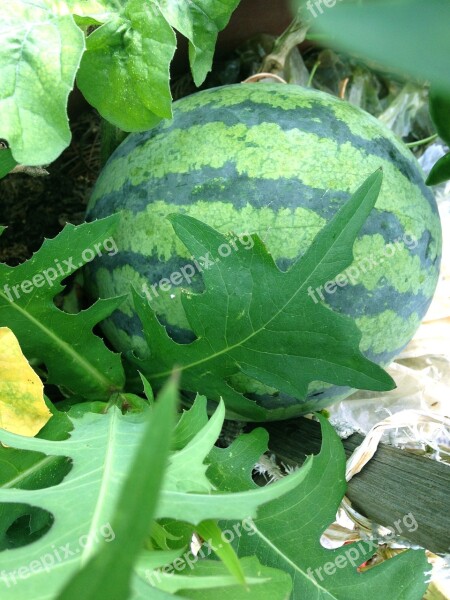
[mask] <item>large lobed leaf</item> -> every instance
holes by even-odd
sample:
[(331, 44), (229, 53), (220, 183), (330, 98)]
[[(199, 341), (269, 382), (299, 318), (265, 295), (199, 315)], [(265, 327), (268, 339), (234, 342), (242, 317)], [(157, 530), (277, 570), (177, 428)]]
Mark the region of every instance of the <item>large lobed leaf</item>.
[[(56, 593), (105, 546), (105, 540), (113, 542), (115, 534), (113, 525), (118, 523), (116, 532), (122, 534), (127, 529), (124, 523), (124, 498), (118, 503), (124, 482), (133, 464), (141, 463), (147, 477), (152, 477), (146, 461), (153, 457), (140, 457), (148, 419), (154, 416), (154, 408), (141, 413), (122, 415), (118, 408), (113, 407), (105, 414), (86, 413), (82, 418), (71, 418), (73, 428), (69, 440), (55, 441), (21, 437), (2, 430), (0, 434), (0, 442), (17, 449), (39, 452), (49, 457), (66, 457), (72, 461), (72, 468), (62, 481), (51, 487), (28, 489), (18, 489), (10, 486), (0, 489), (0, 503), (30, 504), (52, 514), (55, 520), (49, 532), (37, 541), (29, 545), (9, 551), (2, 556), (2, 600), (27, 600), (31, 596), (39, 600), (54, 600)], [(305, 479), (310, 467), (310, 461), (298, 472), (275, 485), (231, 494), (217, 491), (206, 475), (208, 467), (205, 460), (217, 438), (223, 422), (224, 408), (221, 403), (212, 417), (183, 447), (171, 453), (154, 515), (156, 519), (169, 518), (196, 524), (206, 520), (224, 518), (234, 519), (255, 518), (259, 506), (295, 489)], [(150, 584), (144, 570), (152, 570), (152, 564), (162, 559), (147, 551), (139, 564), (145, 569), (136, 573), (132, 584), (138, 598), (143, 586), (149, 594)], [(236, 582), (222, 570), (219, 574), (225, 579), (215, 581), (215, 587), (223, 585), (234, 587)], [(47, 569), (36, 567), (36, 560), (49, 555)], [(140, 484), (130, 475), (133, 489), (128, 493), (135, 493)], [(130, 519), (134, 518), (132, 507), (135, 503), (130, 501)], [(201, 399), (202, 411), (206, 415), (206, 405)], [(250, 573), (255, 577), (255, 568), (249, 565)], [(121, 548), (116, 548), (112, 553), (121, 553)], [(18, 567), (23, 567), (22, 576), (18, 572)], [(279, 599), (287, 597), (285, 592)]]
[(84, 36), (69, 14), (59, 15), (50, 0), (9, 0), (0, 3), (0, 69), (2, 76), (0, 91), (0, 137), (9, 141), (15, 161), (29, 165), (40, 165), (54, 160), (71, 141), (66, 109), (68, 96), (74, 84), (75, 77), (84, 49)]
[[(299, 400), (304, 401), (309, 383), (318, 380), (334, 384), (374, 390), (391, 389), (396, 386), (388, 374), (361, 354), (358, 347), (362, 335), (352, 319), (335, 313), (320, 303), (315, 303), (307, 291), (333, 278), (353, 261), (352, 246), (358, 232), (374, 205), (381, 187), (382, 175), (380, 170), (369, 177), (349, 201), (317, 236), (308, 251), (286, 272), (281, 272), (259, 238), (253, 235), (254, 245), (251, 250), (239, 249), (222, 260), (218, 249), (229, 241), (227, 237), (194, 218), (179, 214), (171, 217), (175, 231), (193, 256), (212, 257), (213, 265), (202, 273), (206, 291), (197, 295), (186, 294), (181, 298), (188, 321), (197, 338), (193, 343), (180, 345), (170, 338), (149, 304), (135, 290), (134, 301), (151, 354), (149, 360), (136, 362), (155, 387), (160, 387), (175, 366), (181, 371), (183, 390), (205, 394), (209, 400), (217, 402), (222, 396), (231, 415), (256, 420), (285, 417), (284, 409), (266, 411), (234, 389), (227, 381), (230, 376), (240, 372)], [(313, 403), (304, 402), (305, 413), (314, 408)]]
[(58, 309), (53, 302), (54, 296), (63, 290), (62, 280), (89, 261), (98, 252), (112, 251), (112, 235), (119, 217), (114, 216), (93, 223), (76, 226), (68, 224), (54, 239), (45, 241), (40, 250), (35, 253), (32, 258), (16, 267), (0, 264), (0, 326), (8, 326), (17, 337), (24, 353), (28, 359), (37, 359), (45, 364), (48, 372), (48, 382), (58, 385), (87, 399), (107, 399), (114, 390), (121, 389), (125, 381), (120, 356), (108, 350), (101, 339), (92, 333), (92, 328), (121, 304), (122, 298), (100, 300), (88, 309), (76, 314), (68, 314)]

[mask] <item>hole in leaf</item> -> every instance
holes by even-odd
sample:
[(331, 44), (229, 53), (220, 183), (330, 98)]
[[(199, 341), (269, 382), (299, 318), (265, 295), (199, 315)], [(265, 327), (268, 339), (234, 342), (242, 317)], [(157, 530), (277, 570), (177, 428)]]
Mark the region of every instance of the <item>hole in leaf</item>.
[(0, 505), (0, 551), (22, 547), (32, 543), (36, 541), (49, 531), (54, 521), (53, 515), (49, 512), (41, 508), (32, 506), (25, 504), (17, 504), (9, 503)]

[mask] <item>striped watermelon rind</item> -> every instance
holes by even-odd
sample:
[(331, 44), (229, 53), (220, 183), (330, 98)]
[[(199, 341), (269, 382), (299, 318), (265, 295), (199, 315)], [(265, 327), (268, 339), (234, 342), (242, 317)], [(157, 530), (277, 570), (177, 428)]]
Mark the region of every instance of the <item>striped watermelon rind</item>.
[[(115, 239), (119, 252), (113, 256), (104, 255), (89, 266), (88, 278), (93, 295), (105, 297), (128, 293), (133, 284), (139, 291), (178, 270), (191, 259), (166, 218), (171, 212), (184, 212), (224, 232), (259, 232), (281, 269), (287, 269), (296, 257), (303, 254), (321, 228), (330, 220), (366, 177), (382, 166), (385, 178), (377, 203), (354, 244), (355, 267), (370, 259), (372, 264), (355, 282), (326, 295), (326, 303), (335, 310), (353, 317), (362, 333), (360, 351), (380, 365), (387, 365), (412, 338), (431, 301), (438, 278), (441, 249), (441, 229), (436, 203), (411, 152), (376, 119), (348, 103), (321, 92), (292, 85), (267, 84), (249, 85), (237, 84), (203, 91), (175, 102), (173, 111), (174, 117), (148, 132), (130, 135), (113, 154), (98, 179), (88, 209), (88, 219), (100, 218), (120, 210), (124, 212)], [(306, 401), (285, 397), (239, 374), (231, 382), (275, 413), (288, 409), (289, 415), (323, 407), (347, 395), (351, 390), (314, 381)], [(119, 351), (147, 355), (141, 327), (130, 299), (104, 323), (105, 333)], [(176, 340), (184, 342), (193, 339), (180, 302), (181, 286), (173, 286), (170, 292), (152, 298), (152, 305)], [(200, 276), (195, 277), (191, 287), (195, 291), (203, 290)], [(396, 247), (392, 256), (384, 256), (391, 246)]]

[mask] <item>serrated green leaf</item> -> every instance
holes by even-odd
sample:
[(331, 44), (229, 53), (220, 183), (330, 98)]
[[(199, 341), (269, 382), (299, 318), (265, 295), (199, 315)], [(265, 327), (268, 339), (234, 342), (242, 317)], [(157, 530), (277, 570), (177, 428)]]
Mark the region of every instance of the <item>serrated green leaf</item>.
[[(202, 273), (206, 291), (201, 294), (184, 294), (182, 301), (188, 321), (197, 338), (192, 344), (177, 344), (170, 338), (147, 301), (135, 291), (133, 295), (137, 314), (141, 321), (151, 357), (147, 360), (133, 359), (155, 388), (160, 387), (175, 365), (182, 375), (181, 386), (183, 390), (205, 394), (209, 400), (217, 402), (223, 398), (230, 413), (245, 419), (262, 420), (289, 417), (289, 409), (265, 410), (230, 386), (227, 378), (240, 372), (303, 402), (310, 382), (318, 380), (338, 385), (377, 390), (391, 389), (396, 386), (390, 376), (381, 368), (364, 357), (359, 350), (361, 334), (351, 318), (335, 313), (320, 303), (315, 304), (307, 292), (338, 274), (353, 261), (352, 247), (357, 234), (374, 206), (381, 186), (382, 174), (378, 171), (369, 177), (328, 225), (319, 233), (306, 253), (286, 272), (281, 272), (257, 235), (252, 249), (232, 252), (226, 259), (221, 259), (218, 249), (228, 242), (228, 238), (200, 221), (178, 213), (171, 218), (175, 231), (192, 255), (199, 257), (212, 256), (213, 265)], [(312, 400), (303, 404), (305, 413), (315, 408)]]
[(58, 596), (58, 600), (79, 600), (80, 596), (87, 600), (96, 600), (101, 597), (111, 600), (122, 600), (129, 597), (133, 566), (149, 533), (158, 501), (169, 454), (178, 398), (176, 381), (172, 378), (162, 390), (154, 410), (149, 414), (139, 446), (124, 483), (111, 522), (111, 528), (115, 535), (114, 543), (106, 545), (69, 581)]
[(207, 403), (206, 398), (202, 396), (198, 396), (192, 405), (189, 410), (183, 412), (175, 428), (173, 443), (173, 449), (178, 450), (184, 448), (206, 424), (208, 420), (206, 409)]
[(171, 96), (169, 84), (169, 66), (176, 48), (176, 36), (156, 5), (140, 0), (129, 0), (120, 13), (116, 13), (103, 25), (90, 34), (87, 40), (87, 49), (83, 57), (77, 77), (77, 82), (86, 99), (97, 109), (104, 118), (125, 131), (141, 131), (149, 129), (163, 118), (171, 118)]
[[(2, 569), (0, 580), (2, 587), (2, 600), (28, 600), (31, 596), (37, 600), (50, 600), (79, 568), (95, 555), (109, 537), (113, 542), (114, 531), (110, 527), (122, 485), (139, 448), (148, 419), (148, 413), (155, 414), (151, 408), (146, 413), (122, 415), (118, 407), (113, 407), (105, 414), (85, 413), (81, 419), (71, 419), (73, 427), (70, 439), (56, 442), (35, 438), (27, 438), (0, 430), (0, 442), (14, 448), (44, 453), (49, 456), (62, 456), (72, 460), (73, 467), (62, 482), (50, 488), (26, 490), (22, 489), (0, 489), (0, 503), (26, 503), (47, 511), (54, 516), (54, 523), (46, 535), (30, 545), (10, 551), (2, 557)], [(311, 464), (308, 460), (301, 470), (273, 485), (235, 494), (211, 493), (196, 493), (196, 487), (204, 488), (204, 481), (197, 483), (192, 475), (207, 469), (204, 459), (211, 449), (206, 444), (222, 419), (223, 407), (218, 406), (216, 417), (190, 442), (191, 449), (188, 453), (172, 452), (160, 497), (154, 517), (158, 519), (175, 519), (196, 525), (206, 520), (254, 518), (260, 506), (296, 488), (307, 475)], [(29, 565), (47, 555), (52, 556), (54, 564), (39, 570), (31, 570)], [(27, 577), (17, 577), (17, 570), (21, 565), (26, 569)], [(56, 554), (62, 548), (68, 548), (72, 554)], [(12, 577), (18, 580), (12, 586)]]
[[(261, 507), (256, 518), (253, 522), (251, 535), (242, 535), (234, 541), (240, 555), (255, 554), (265, 565), (280, 569), (291, 574), (294, 583), (292, 598), (324, 600), (360, 600), (365, 597), (374, 600), (421, 600), (427, 586), (424, 572), (429, 568), (424, 551), (407, 551), (363, 573), (357, 572), (357, 567), (372, 556), (375, 550), (371, 543), (361, 542), (351, 544), (332, 550), (323, 547), (320, 539), (325, 530), (335, 519), (336, 513), (346, 488), (345, 475), (345, 455), (341, 441), (325, 418), (319, 415), (322, 428), (322, 447), (320, 453), (312, 458), (312, 467), (306, 479), (299, 488)], [(233, 523), (221, 523), (222, 528), (232, 529)]]
[(446, 0), (384, 0), (384, 1), (357, 3), (338, 3), (332, 8), (321, 7), (316, 10), (311, 2), (312, 10), (302, 2), (304, 13), (311, 22), (314, 30), (326, 35), (327, 44), (347, 51), (356, 53), (361, 57), (376, 61), (388, 69), (430, 82), (443, 90), (450, 92), (450, 80), (448, 76), (450, 68), (450, 38), (448, 34), (448, 24), (450, 20), (450, 3)]
[(426, 183), (428, 185), (437, 185), (446, 181), (450, 179), (450, 153), (448, 153), (440, 158), (433, 166), (427, 178)]
[(52, 240), (46, 240), (39, 251), (34, 254), (32, 258), (16, 267), (0, 264), (0, 326), (8, 326), (17, 337), (24, 353), (29, 359), (36, 358), (44, 363), (48, 372), (48, 381), (91, 400), (108, 399), (112, 391), (121, 389), (125, 381), (120, 356), (107, 349), (102, 340), (93, 334), (92, 328), (121, 304), (121, 297), (96, 302), (92, 307), (77, 314), (68, 314), (58, 309), (53, 302), (54, 296), (63, 290), (62, 280), (89, 261), (99, 251), (106, 251), (102, 246), (111, 236), (117, 224), (117, 215), (105, 219), (75, 227), (69, 224)]
[(197, 0), (189, 2), (181, 2), (177, 0), (157, 0), (162, 12), (169, 23), (189, 40), (189, 60), (195, 84), (199, 86), (203, 83), (208, 73), (211, 69), (215, 46), (218, 34), (228, 23), (232, 13), (239, 4), (239, 0)]
[(142, 375), (140, 375), (142, 383), (143, 383), (144, 392), (149, 404), (153, 406), (154, 400), (154, 396), (153, 391), (149, 383), (146, 378)]
[(222, 491), (233, 492), (256, 488), (257, 486), (252, 478), (252, 472), (255, 465), (263, 454), (267, 451), (268, 441), (268, 434), (266, 430), (262, 428), (258, 428), (247, 434), (242, 434), (237, 438), (226, 448), (222, 448), (214, 447), (211, 451), (207, 458), (207, 462), (210, 463), (207, 473), (208, 478), (214, 483), (216, 487)]
[(2, 73), (2, 84), (0, 88), (0, 137), (8, 141), (14, 158), (18, 163), (28, 165), (40, 165), (51, 162), (68, 146), (71, 137), (66, 110), (68, 96), (71, 91), (84, 48), (84, 36), (70, 15), (59, 15), (50, 0), (8, 0), (0, 5), (0, 69)]

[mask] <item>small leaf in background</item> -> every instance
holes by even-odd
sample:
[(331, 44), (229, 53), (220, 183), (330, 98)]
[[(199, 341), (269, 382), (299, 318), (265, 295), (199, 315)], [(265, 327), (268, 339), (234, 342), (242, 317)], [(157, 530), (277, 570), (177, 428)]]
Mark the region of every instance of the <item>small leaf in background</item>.
[[(375, 203), (382, 183), (382, 174), (379, 170), (369, 177), (331, 221), (316, 237), (307, 252), (286, 272), (280, 271), (258, 236), (253, 236), (254, 246), (249, 250), (231, 253), (224, 261), (220, 259), (219, 249), (228, 242), (228, 238), (200, 221), (182, 214), (172, 215), (171, 221), (178, 236), (194, 257), (211, 256), (214, 265), (202, 273), (206, 291), (200, 294), (184, 294), (181, 299), (188, 321), (197, 339), (189, 344), (178, 344), (171, 339), (147, 300), (134, 291), (134, 300), (151, 356), (148, 360), (132, 359), (156, 389), (161, 386), (176, 364), (182, 374), (181, 389), (203, 394), (211, 401), (219, 402), (224, 397), (228, 411), (243, 418), (264, 421), (268, 416), (264, 409), (229, 385), (228, 377), (240, 372), (301, 401), (305, 399), (309, 383), (317, 380), (339, 385), (376, 390), (392, 389), (395, 385), (391, 377), (380, 367), (363, 356), (359, 349), (361, 334), (353, 320), (312, 301), (308, 294), (309, 287), (314, 288), (337, 275), (353, 261), (353, 242)], [(287, 418), (289, 409), (280, 409), (276, 418)], [(305, 404), (305, 413), (313, 407)], [(276, 414), (272, 408), (271, 419)]]
[(166, 19), (172, 26), (189, 40), (189, 59), (194, 81), (198, 87), (202, 84), (211, 69), (215, 46), (218, 34), (227, 25), (232, 13), (239, 4), (239, 0), (196, 0), (196, 2), (181, 2), (177, 0), (159, 0), (159, 5)]
[(43, 393), (43, 385), (40, 379), (30, 366), (22, 352), (18, 341), (13, 332), (8, 327), (0, 327), (0, 427), (14, 433), (26, 436), (34, 436), (40, 431), (51, 417), (51, 413), (45, 403)]
[(252, 475), (253, 468), (260, 458), (268, 449), (268, 432), (263, 428), (257, 428), (247, 434), (243, 434), (238, 437), (226, 448), (213, 447), (206, 460), (210, 465), (207, 474), (210, 480), (214, 483), (216, 487), (222, 491), (231, 492), (236, 492), (248, 489), (254, 489), (258, 487), (253, 480)]
[(300, 0), (304, 14), (311, 22), (313, 30), (326, 35), (326, 44), (356, 54), (361, 57), (375, 61), (387, 69), (427, 81), (450, 93), (450, 80), (448, 76), (450, 69), (450, 37), (448, 33), (448, 25), (450, 21), (450, 3), (446, 0), (397, 0), (357, 3), (338, 3), (330, 8), (322, 7), (320, 11), (314, 8), (314, 3), (310, 3), (312, 10), (307, 9), (308, 5)]
[[(427, 587), (425, 573), (429, 568), (424, 551), (407, 551), (362, 573), (357, 571), (357, 567), (370, 558), (376, 550), (376, 545), (366, 542), (352, 543), (330, 551), (322, 546), (320, 539), (327, 527), (333, 522), (346, 488), (345, 475), (345, 455), (341, 441), (327, 420), (319, 414), (322, 430), (322, 445), (320, 453), (312, 457), (312, 467), (305, 481), (295, 490), (262, 506), (252, 524), (252, 531), (235, 539), (233, 543), (240, 556), (255, 554), (263, 564), (291, 574), (294, 586), (292, 598), (323, 600), (360, 600), (365, 597), (374, 600), (421, 600)], [(220, 522), (221, 529), (233, 530), (233, 523)]]
[[(430, 91), (430, 113), (439, 135), (446, 144), (450, 147), (450, 92), (445, 93), (436, 88), (432, 87)], [(450, 179), (450, 152), (438, 160), (431, 170), (426, 181), (427, 185), (436, 185), (444, 182)]]
[(111, 523), (111, 528), (115, 536), (114, 542), (103, 546), (89, 561), (66, 585), (64, 589), (58, 596), (58, 600), (96, 600), (103, 598), (110, 600), (123, 600), (129, 597), (132, 570), (145, 541), (149, 534), (154, 514), (159, 498), (165, 470), (167, 466), (178, 399), (177, 385), (175, 379), (170, 379), (161, 392), (154, 410), (147, 412), (147, 423), (133, 462), (124, 481)]
[(2, 149), (0, 145), (0, 179), (6, 176), (17, 164), (17, 163), (12, 156), (11, 150), (8, 148), (3, 148)]
[(60, 15), (55, 12), (51, 2), (44, 0), (32, 2), (21, 0), (9, 0), (0, 4), (0, 68), (2, 75), (0, 90), (0, 137), (8, 141), (14, 158), (18, 163), (28, 165), (40, 165), (51, 162), (68, 146), (71, 138), (66, 109), (69, 92), (73, 88), (75, 76), (84, 50), (84, 37), (71, 15)]
[(449, 152), (438, 160), (431, 170), (427, 178), (426, 183), (428, 185), (436, 185), (444, 182), (450, 179), (450, 152)]
[(93, 327), (121, 304), (122, 298), (100, 300), (88, 309), (76, 314), (68, 314), (58, 309), (53, 302), (53, 297), (64, 289), (60, 282), (93, 258), (99, 252), (115, 252), (112, 235), (117, 223), (117, 216), (74, 227), (69, 224), (52, 240), (45, 240), (41, 248), (27, 261), (14, 268), (0, 263), (0, 326), (8, 326), (14, 331), (25, 355), (30, 359), (37, 359), (46, 365), (48, 373), (48, 382), (62, 387), (89, 400), (107, 400), (113, 391), (121, 389), (124, 382), (124, 374), (120, 356), (110, 351), (101, 339), (92, 332)]
[(430, 104), (430, 113), (438, 134), (445, 143), (450, 147), (450, 92), (444, 93), (433, 87), (430, 90), (429, 100)]
[(207, 408), (207, 399), (203, 396), (197, 396), (191, 407), (187, 410), (183, 411), (174, 431), (173, 449), (179, 450), (183, 448), (201, 431), (208, 421)]
[(107, 120), (125, 131), (141, 131), (149, 129), (163, 118), (171, 118), (171, 96), (169, 84), (169, 66), (176, 48), (176, 38), (174, 32), (161, 13), (157, 5), (139, 0), (129, 0), (124, 7), (123, 12), (116, 14), (107, 22), (92, 32), (87, 39), (87, 49), (83, 57), (77, 79), (78, 86), (86, 98), (100, 113)]

